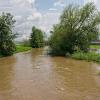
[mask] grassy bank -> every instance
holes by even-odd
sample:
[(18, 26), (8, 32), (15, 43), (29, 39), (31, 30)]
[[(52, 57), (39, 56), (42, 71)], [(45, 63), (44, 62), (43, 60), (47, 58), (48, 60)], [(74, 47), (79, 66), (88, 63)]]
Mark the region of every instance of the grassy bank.
[[(100, 63), (100, 54), (98, 54), (94, 52), (82, 53), (84, 52), (76, 52), (70, 56), (72, 57), (72, 58), (80, 60), (92, 61)], [(100, 45), (91, 45), (90, 48), (93, 49), (100, 49)], [(99, 71), (99, 73), (100, 73), (100, 72)]]
[(71, 57), (75, 59), (81, 60), (92, 61), (100, 63), (100, 54), (97, 54), (93, 52), (85, 53), (81, 52), (77, 52), (71, 55)]
[(15, 53), (23, 52), (33, 49), (31, 47), (20, 45), (16, 45), (16, 49)]
[(91, 45), (90, 48), (93, 49), (100, 49), (100, 45)]
[[(31, 50), (32, 48), (28, 46), (18, 45), (16, 45), (16, 49), (15, 53), (23, 52)], [(0, 55), (0, 58), (4, 56)]]

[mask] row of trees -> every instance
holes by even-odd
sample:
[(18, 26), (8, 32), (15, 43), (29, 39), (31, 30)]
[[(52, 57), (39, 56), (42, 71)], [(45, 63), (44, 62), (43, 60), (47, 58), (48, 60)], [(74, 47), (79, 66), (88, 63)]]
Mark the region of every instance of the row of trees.
[[(17, 34), (12, 31), (15, 23), (16, 22), (13, 17), (10, 13), (3, 13), (0, 17), (0, 55), (4, 56), (8, 56), (12, 55), (15, 51), (16, 50), (16, 46), (14, 42), (15, 37), (16, 39)], [(43, 47), (44, 43), (44, 34), (41, 30), (36, 28), (37, 27), (33, 27), (32, 30), (32, 31), (29, 41), (25, 41), (29, 44), (28, 45), (34, 48), (38, 48)]]
[[(98, 37), (100, 21), (100, 12), (98, 11), (93, 3), (88, 3), (82, 7), (71, 5), (65, 8), (60, 18), (60, 22), (58, 24), (54, 25), (53, 29), (51, 32), (52, 35), (51, 36), (49, 40), (49, 42), (51, 49), (51, 53), (57, 55), (64, 55), (67, 53), (73, 54), (72, 53), (77, 50), (80, 51), (80, 50), (84, 52), (88, 52), (89, 46), (90, 46), (90, 42), (94, 40)], [(14, 39), (16, 36), (16, 35), (12, 30), (14, 26), (15, 21), (12, 15), (8, 13), (3, 13), (0, 17), (0, 55), (6, 56), (11, 55), (15, 52), (16, 48), (14, 41)], [(44, 32), (43, 32), (39, 29), (35, 27), (33, 27), (29, 42), (28, 42), (31, 47), (34, 48), (39, 48), (44, 46)]]
[(71, 53), (69, 54), (75, 53), (73, 52), (77, 50), (79, 51), (88, 52), (91, 41), (95, 40), (96, 39), (97, 39), (99, 31), (100, 19), (100, 12), (98, 11), (93, 3), (89, 3), (87, 4), (82, 7), (71, 5), (70, 5), (64, 9), (64, 10), (60, 18), (60, 22), (56, 25), (54, 25), (53, 30), (52, 29), (51, 34), (52, 34), (49, 40), (51, 49), (51, 53), (55, 55), (66, 55), (66, 53)]

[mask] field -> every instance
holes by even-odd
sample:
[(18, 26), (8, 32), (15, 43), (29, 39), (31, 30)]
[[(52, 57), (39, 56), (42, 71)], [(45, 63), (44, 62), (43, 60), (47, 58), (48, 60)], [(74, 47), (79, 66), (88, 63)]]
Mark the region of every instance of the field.
[(20, 45), (16, 45), (16, 49), (15, 53), (23, 52), (33, 49), (31, 47)]

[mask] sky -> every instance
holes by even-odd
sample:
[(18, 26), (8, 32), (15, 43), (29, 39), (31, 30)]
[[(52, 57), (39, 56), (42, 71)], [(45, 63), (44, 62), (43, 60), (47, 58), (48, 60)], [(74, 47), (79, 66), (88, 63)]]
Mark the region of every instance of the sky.
[(48, 36), (51, 34), (49, 33), (52, 28), (52, 26), (58, 22), (59, 21), (59, 17), (61, 14), (61, 13), (65, 6), (67, 6), (69, 4), (75, 4), (82, 5), (88, 2), (92, 2), (91, 1), (95, 3), (98, 8), (99, 9), (100, 0), (0, 0), (0, 15), (3, 12), (9, 12), (13, 15), (15, 20), (16, 20), (14, 31), (19, 33), (20, 34), (18, 38), (16, 39), (20, 40), (27, 39), (29, 36), (31, 32), (32, 26), (35, 26), (39, 28), (45, 32)]

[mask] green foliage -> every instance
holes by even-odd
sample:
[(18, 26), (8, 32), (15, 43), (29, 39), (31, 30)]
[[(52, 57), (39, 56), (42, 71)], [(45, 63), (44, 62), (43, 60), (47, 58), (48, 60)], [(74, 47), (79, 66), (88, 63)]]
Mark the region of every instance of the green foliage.
[(90, 48), (93, 49), (100, 49), (100, 45), (91, 45)]
[(8, 56), (13, 54), (15, 50), (15, 45), (13, 41), (13, 39), (14, 39), (16, 35), (12, 32), (13, 24), (14, 26), (15, 20), (14, 21), (13, 16), (9, 13), (3, 13), (0, 17), (0, 54), (3, 56)]
[(15, 53), (17, 53), (27, 51), (33, 49), (31, 47), (27, 46), (20, 45), (16, 45), (16, 49)]
[(76, 52), (70, 56), (75, 59), (82, 60), (92, 61), (99, 62), (100, 64), (100, 54), (97, 54), (93, 52), (86, 53), (82, 52)]
[(51, 53), (57, 55), (66, 55), (66, 53), (70, 53), (70, 54), (77, 50), (81, 50), (85, 52), (87, 52), (91, 41), (96, 39), (98, 35), (99, 31), (99, 29), (98, 27), (100, 23), (100, 14), (96, 9), (94, 4), (93, 3), (90, 3), (86, 4), (86, 5), (82, 7), (70, 5), (64, 9), (64, 10), (60, 18), (60, 22), (56, 25), (53, 27), (53, 31), (51, 31), (52, 34), (49, 40), (50, 41)]
[(33, 27), (32, 30), (30, 42), (32, 48), (39, 48), (44, 46), (44, 34), (41, 30), (36, 28), (37, 27)]

